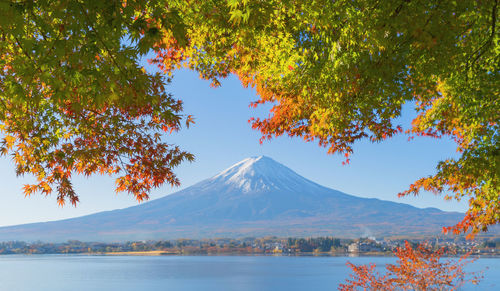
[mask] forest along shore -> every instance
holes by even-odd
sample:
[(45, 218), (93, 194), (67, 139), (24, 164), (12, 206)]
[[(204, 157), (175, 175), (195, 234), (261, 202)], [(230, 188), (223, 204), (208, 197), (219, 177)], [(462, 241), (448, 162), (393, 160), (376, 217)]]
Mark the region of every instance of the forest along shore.
[(63, 243), (48, 243), (38, 242), (30, 243), (17, 241), (5, 242), (0, 242), (0, 255), (13, 254), (75, 254), (98, 255), (125, 255), (148, 256), (173, 255), (252, 255), (271, 254), (294, 255), (330, 255), (334, 256), (355, 255), (384, 256), (391, 256), (396, 248), (403, 245), (405, 240), (415, 244), (425, 242), (434, 248), (444, 247), (449, 255), (459, 255), (467, 253), (484, 256), (500, 256), (500, 237), (481, 238), (471, 241), (461, 238), (447, 239), (441, 238), (417, 239), (387, 239), (364, 238), (356, 239), (343, 239), (331, 237), (301, 238), (287, 238), (266, 237), (262, 238), (245, 238), (237, 239), (225, 238), (203, 239), (199, 240), (193, 239), (186, 239), (151, 241), (135, 241), (116, 243), (70, 241)]

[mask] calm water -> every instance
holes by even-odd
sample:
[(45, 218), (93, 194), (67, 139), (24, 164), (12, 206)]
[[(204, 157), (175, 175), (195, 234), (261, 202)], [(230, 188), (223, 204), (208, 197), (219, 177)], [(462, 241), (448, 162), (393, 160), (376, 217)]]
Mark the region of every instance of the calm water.
[[(265, 291), (270, 290), (336, 290), (338, 284), (346, 279), (351, 270), (344, 264), (348, 260), (356, 264), (364, 264), (371, 262), (381, 265), (394, 262), (395, 258), (377, 257), (297, 257), (275, 256), (172, 256), (150, 257), (73, 256), (57, 255), (23, 256), (14, 255), (12, 256), (0, 256), (0, 290), (5, 291), (47, 290), (54, 291), (69, 290), (73, 291), (104, 290), (117, 290), (121, 291), (138, 290), (201, 290), (216, 291), (236, 290), (240, 291), (251, 290)], [(473, 271), (490, 267), (485, 272), (485, 278), (479, 286), (470, 285), (466, 290), (500, 290), (500, 259), (481, 258), (468, 269)]]

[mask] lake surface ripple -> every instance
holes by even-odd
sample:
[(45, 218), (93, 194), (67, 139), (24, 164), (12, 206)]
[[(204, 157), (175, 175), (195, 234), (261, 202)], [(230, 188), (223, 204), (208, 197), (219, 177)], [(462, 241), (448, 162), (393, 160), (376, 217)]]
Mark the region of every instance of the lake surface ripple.
[[(375, 263), (379, 266), (395, 262), (397, 258), (389, 257), (315, 257), (299, 256), (295, 257), (279, 256), (160, 256), (154, 257), (120, 256), (45, 255), (5, 255), (0, 257), (0, 291), (24, 291), (41, 290), (60, 291), (117, 290), (121, 291), (138, 290), (180, 290), (237, 291), (256, 290), (261, 291), (274, 290), (336, 290), (339, 283), (343, 282), (351, 272), (345, 264), (349, 261), (355, 264)], [(464, 290), (500, 290), (500, 258), (482, 258), (468, 267), (468, 271), (485, 270), (485, 277), (479, 286), (467, 285)]]

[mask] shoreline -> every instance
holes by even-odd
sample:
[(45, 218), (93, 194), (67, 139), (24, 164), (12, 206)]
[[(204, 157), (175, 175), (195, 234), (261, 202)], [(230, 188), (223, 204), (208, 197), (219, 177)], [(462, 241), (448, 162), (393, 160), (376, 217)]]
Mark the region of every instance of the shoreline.
[[(150, 257), (155, 256), (198, 256), (202, 257), (209, 256), (215, 257), (220, 256), (253, 256), (257, 257), (264, 256), (289, 257), (397, 257), (392, 253), (369, 252), (361, 253), (312, 253), (308, 252), (302, 253), (239, 253), (235, 252), (223, 253), (188, 253), (161, 251), (156, 250), (154, 251), (142, 251), (120, 252), (107, 252), (73, 253), (31, 254), (28, 253), (24, 254), (0, 254), (0, 257), (5, 256), (42, 256), (46, 255), (53, 256), (51, 255), (78, 256), (109, 256), (111, 257), (126, 256)], [(467, 258), (471, 259), (488, 258), (500, 258), (500, 254), (472, 254)], [(462, 257), (458, 255), (456, 256), (443, 256), (443, 258), (458, 258)]]

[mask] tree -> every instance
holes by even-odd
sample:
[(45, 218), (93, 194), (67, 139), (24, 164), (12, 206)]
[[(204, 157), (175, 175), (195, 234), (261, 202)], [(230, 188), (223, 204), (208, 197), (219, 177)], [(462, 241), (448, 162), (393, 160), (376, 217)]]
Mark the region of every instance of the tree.
[[(462, 222), (445, 230), (477, 233), (500, 221), (499, 185), (500, 165), (500, 109), (498, 64), (500, 60), (499, 35), (496, 28), (498, 1), (417, 1), (405, 0), (383, 1), (371, 0), (349, 1), (232, 1), (193, 1), (188, 5), (175, 6), (184, 21), (189, 38), (187, 45), (181, 46), (167, 35), (156, 47), (157, 57), (151, 61), (167, 72), (180, 65), (199, 71), (202, 77), (213, 81), (213, 85), (219, 85), (219, 79), (231, 73), (238, 75), (243, 85), (255, 87), (260, 98), (254, 105), (270, 102), (273, 106), (267, 119), (251, 119), (253, 128), (260, 130), (265, 140), (285, 134), (317, 142), (331, 153), (345, 154), (347, 164), (355, 142), (362, 139), (378, 142), (404, 131), (411, 136), (450, 137), (456, 141), (460, 157), (439, 162), (436, 175), (421, 178), (399, 195), (417, 195), (423, 189), (437, 194), (444, 193), (447, 199), (468, 197), (470, 206)], [(419, 115), (407, 130), (395, 123), (403, 104), (414, 104)]]
[(434, 252), (431, 247), (424, 244), (420, 244), (414, 249), (407, 240), (404, 247), (398, 247), (394, 252), (398, 259), (397, 264), (388, 264), (386, 267), (386, 273), (382, 275), (375, 271), (375, 264), (356, 266), (349, 262), (347, 263), (353, 271), (346, 283), (339, 285), (339, 290), (357, 290), (362, 287), (365, 290), (459, 290), (465, 283), (470, 282), (477, 284), (481, 278), (480, 274), (465, 272), (464, 267), (472, 261), (467, 259), (467, 255), (457, 260), (451, 259), (442, 263), (441, 259), (445, 251), (444, 247)]
[[(191, 155), (161, 141), (153, 132), (178, 130), (182, 119), (180, 103), (163, 92), (168, 79), (145, 72), (138, 65), (138, 58), (152, 49), (157, 55), (151, 60), (170, 78), (174, 69), (184, 66), (197, 71), (216, 86), (229, 74), (237, 74), (244, 86), (256, 87), (259, 98), (253, 106), (268, 102), (274, 104), (267, 119), (251, 119), (253, 128), (260, 130), (265, 140), (285, 134), (317, 142), (331, 153), (344, 154), (348, 163), (355, 142), (365, 138), (376, 143), (401, 132), (414, 136), (451, 137), (456, 141), (460, 157), (439, 162), (436, 174), (417, 181), (399, 195), (417, 195), (422, 189), (436, 193), (449, 193), (445, 199), (468, 197), (470, 206), (463, 221), (447, 230), (477, 233), (500, 221), (499, 184), (500, 167), (499, 130), (500, 110), (498, 73), (499, 53), (497, 23), (498, 0), (462, 1), (391, 0), (327, 1), (278, 0), (264, 1), (231, 0), (151, 1), (88, 1), (67, 0), (56, 3), (46, 1), (2, 3), (1, 84), (4, 153), (13, 152), (19, 173), (35, 173), (41, 183), (26, 188), (27, 194), (37, 190), (50, 194), (52, 184), (57, 183), (60, 201), (67, 197), (76, 199), (68, 180), (72, 171), (90, 174), (102, 172), (123, 173), (116, 189), (129, 191), (141, 199), (146, 198), (150, 185), (156, 186), (165, 182), (178, 183), (171, 169), (184, 159), (192, 160)], [(395, 123), (403, 104), (414, 104), (419, 115), (407, 130)]]
[(180, 184), (172, 169), (184, 160), (193, 161), (193, 155), (163, 141), (160, 132), (178, 131), (185, 120), (186, 126), (193, 122), (191, 116), (182, 116), (182, 102), (165, 93), (165, 86), (171, 81), (160, 74), (148, 73), (138, 65), (139, 58), (149, 50), (158, 32), (147, 28), (151, 21), (161, 22), (166, 27), (170, 26), (174, 32), (178, 31), (175, 14), (167, 9), (164, 1), (62, 1), (0, 1), (0, 111), (1, 129), (4, 135), (1, 151), (3, 155), (11, 153), (15, 162), (17, 175), (29, 173), (36, 176), (37, 184), (24, 186), (26, 196), (38, 191), (48, 196), (56, 187), (58, 203), (63, 204), (68, 199), (75, 205), (79, 199), (71, 184), (71, 176), (75, 173), (86, 175), (99, 174), (117, 174), (116, 191), (128, 191), (140, 201), (148, 198), (148, 191), (165, 183)]

